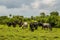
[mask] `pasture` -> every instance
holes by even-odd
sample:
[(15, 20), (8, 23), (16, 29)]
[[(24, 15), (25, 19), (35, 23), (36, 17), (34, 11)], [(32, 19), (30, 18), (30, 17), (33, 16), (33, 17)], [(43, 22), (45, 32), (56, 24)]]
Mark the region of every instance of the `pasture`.
[(0, 40), (60, 40), (60, 28), (53, 28), (53, 30), (52, 31), (48, 30), (42, 30), (41, 27), (38, 27), (38, 30), (36, 30), (33, 32), (30, 31), (29, 27), (26, 29), (21, 29), (23, 28), (16, 26), (18, 27), (13, 28), (12, 26), (10, 27), (9, 27), (6, 25), (0, 25)]

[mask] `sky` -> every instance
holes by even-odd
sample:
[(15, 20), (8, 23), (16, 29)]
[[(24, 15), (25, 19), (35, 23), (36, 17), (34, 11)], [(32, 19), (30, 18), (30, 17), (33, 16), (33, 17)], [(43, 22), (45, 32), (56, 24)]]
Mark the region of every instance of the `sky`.
[(54, 11), (58, 11), (60, 14), (60, 0), (0, 0), (0, 16), (5, 16), (10, 14), (15, 15), (21, 15), (26, 17), (35, 16), (39, 16), (41, 12), (46, 12), (44, 13), (48, 15), (50, 12)]

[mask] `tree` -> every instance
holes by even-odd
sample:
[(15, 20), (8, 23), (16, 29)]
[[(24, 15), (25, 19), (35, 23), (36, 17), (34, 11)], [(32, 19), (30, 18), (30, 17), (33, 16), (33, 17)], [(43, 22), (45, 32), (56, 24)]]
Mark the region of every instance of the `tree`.
[(34, 18), (32, 15), (31, 17), (32, 21)]
[(9, 14), (10, 18), (12, 15), (13, 14)]
[(45, 17), (45, 13), (43, 12), (41, 13), (40, 14), (41, 18), (44, 18)]
[(56, 11), (55, 13), (54, 11), (50, 13), (50, 16), (58, 16), (60, 14)]
[(12, 14), (9, 14), (10, 19), (12, 16)]
[(39, 14), (42, 16), (45, 16), (45, 13), (43, 12)]

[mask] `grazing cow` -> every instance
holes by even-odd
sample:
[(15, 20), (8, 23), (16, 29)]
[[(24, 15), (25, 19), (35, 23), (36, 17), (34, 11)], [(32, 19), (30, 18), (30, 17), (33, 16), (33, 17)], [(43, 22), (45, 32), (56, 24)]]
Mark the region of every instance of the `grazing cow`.
[(18, 24), (20, 28), (21, 26), (22, 28), (23, 23), (21, 20)]
[(17, 24), (20, 22), (17, 20), (13, 21)]
[(46, 23), (38, 22), (38, 25), (43, 27), (41, 28), (43, 29), (47, 28), (48, 30), (48, 27), (51, 31), (52, 29), (52, 27), (50, 23)]
[(36, 31), (38, 27), (38, 23), (36, 22), (32, 22), (31, 24), (30, 22), (30, 27), (31, 31), (34, 31), (35, 28)]
[(53, 26), (57, 25), (53, 22), (50, 22), (51, 26), (55, 27)]
[(38, 24), (38, 26), (43, 26), (43, 23), (39, 21)]
[(32, 23), (30, 23), (30, 29), (33, 33), (34, 29), (34, 24)]
[(13, 24), (11, 22), (7, 22), (7, 24), (9, 27)]
[(16, 27), (16, 23), (14, 22), (12, 22), (13, 27)]
[(38, 27), (38, 23), (36, 22), (33, 23), (35, 29), (36, 31)]
[(10, 28), (10, 26), (16, 27), (16, 23), (14, 22), (7, 22), (7, 24)]
[(27, 22), (23, 22), (22, 29), (23, 27), (23, 29), (28, 27), (28, 23)]
[(43, 29), (48, 28), (46, 29), (50, 28), (48, 29), (52, 30), (52, 28), (50, 24), (48, 23), (43, 23), (42, 29), (45, 28)]

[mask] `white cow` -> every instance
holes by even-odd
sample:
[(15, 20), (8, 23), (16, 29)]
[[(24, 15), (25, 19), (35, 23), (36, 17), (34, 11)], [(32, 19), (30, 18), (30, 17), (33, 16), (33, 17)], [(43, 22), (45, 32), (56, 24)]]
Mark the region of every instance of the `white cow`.
[(28, 23), (26, 22), (24, 22), (22, 26), (23, 29), (28, 27)]

